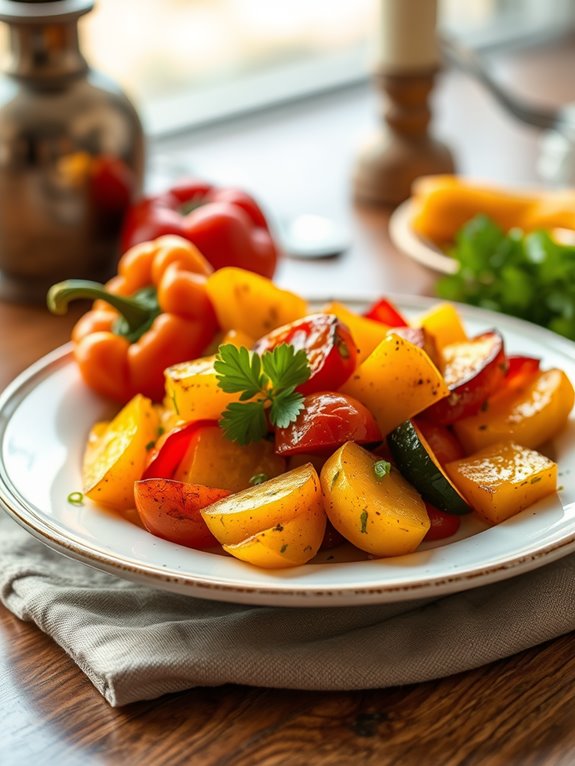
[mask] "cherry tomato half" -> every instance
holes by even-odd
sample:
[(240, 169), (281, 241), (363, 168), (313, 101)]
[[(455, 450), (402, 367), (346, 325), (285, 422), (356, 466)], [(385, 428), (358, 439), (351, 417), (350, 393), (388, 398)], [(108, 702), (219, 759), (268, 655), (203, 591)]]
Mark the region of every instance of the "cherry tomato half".
[(423, 541), (433, 541), (448, 538), (457, 532), (460, 526), (461, 520), (461, 516), (454, 514), (450, 514), (440, 511), (430, 504), (426, 503), (426, 507), (431, 526), (426, 535)]
[(304, 397), (304, 408), (295, 421), (286, 428), (275, 430), (275, 450), (278, 455), (289, 455), (304, 453), (331, 452), (347, 441), (354, 441), (360, 444), (374, 443), (382, 439), (381, 432), (369, 410), (358, 401), (347, 395), (331, 392), (320, 392)]
[(189, 547), (202, 549), (211, 547), (218, 544), (202, 518), (200, 511), (220, 499), (229, 495), (230, 491), (159, 478), (136, 481), (134, 485), (135, 504), (144, 527), (152, 534), (175, 543)]
[(486, 400), (501, 387), (506, 377), (507, 367), (503, 338), (497, 330), (491, 330), (467, 341), (451, 344), (443, 348), (442, 353), (443, 359), (442, 372), (451, 394), (425, 411), (425, 417), (439, 424), (450, 424), (461, 418), (477, 413)]
[(318, 313), (310, 315), (278, 328), (258, 340), (253, 348), (259, 354), (269, 351), (282, 344), (292, 345), (296, 350), (305, 349), (311, 369), (310, 379), (297, 388), (302, 394), (310, 394), (318, 391), (337, 390), (349, 377), (356, 367), (357, 350), (350, 331), (335, 315)]

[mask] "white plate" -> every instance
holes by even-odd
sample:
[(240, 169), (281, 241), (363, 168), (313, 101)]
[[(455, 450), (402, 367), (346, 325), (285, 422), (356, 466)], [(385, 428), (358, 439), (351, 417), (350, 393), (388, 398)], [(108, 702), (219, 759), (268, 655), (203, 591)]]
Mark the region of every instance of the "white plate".
[(451, 257), (442, 252), (435, 244), (420, 237), (413, 229), (411, 223), (413, 217), (414, 205), (412, 199), (408, 199), (396, 208), (390, 217), (389, 224), (389, 235), (392, 242), (403, 254), (436, 271), (446, 274), (456, 273), (458, 263)]
[[(110, 413), (110, 407), (86, 389), (80, 380), (67, 346), (40, 360), (12, 383), (0, 398), (0, 501), (18, 522), (50, 547), (99, 569), (161, 589), (217, 600), (254, 604), (297, 606), (328, 606), (390, 602), (436, 596), (502, 580), (551, 562), (575, 550), (575, 484), (566, 477), (575, 460), (575, 418), (555, 444), (563, 490), (498, 526), (487, 528), (473, 517), (464, 517), (459, 535), (442, 543), (427, 544), (412, 555), (380, 560), (355, 560), (345, 552), (323, 554), (323, 560), (299, 568), (273, 572), (261, 570), (227, 556), (189, 549), (158, 539), (128, 520), (87, 502), (79, 508), (66, 502), (69, 493), (80, 489), (80, 459), (90, 424)], [(549, 332), (516, 319), (462, 306), (461, 311), (471, 334), (497, 325), (504, 334), (509, 352), (541, 355), (545, 367), (560, 366), (575, 381), (575, 345)], [(408, 315), (423, 311), (435, 301), (422, 298), (396, 298), (400, 306)]]

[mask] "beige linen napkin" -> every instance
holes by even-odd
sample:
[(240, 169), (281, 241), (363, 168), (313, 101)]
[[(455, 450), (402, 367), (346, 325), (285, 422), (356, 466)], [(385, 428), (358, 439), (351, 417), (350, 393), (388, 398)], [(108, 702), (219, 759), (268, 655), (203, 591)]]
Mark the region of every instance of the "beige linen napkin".
[(532, 572), (497, 584), (438, 599), (391, 605), (330, 608), (293, 608), (251, 607), (209, 601), (157, 591), (102, 573), (55, 553), (29, 535), (0, 511), (0, 596), (4, 604), (21, 619), (31, 621), (63, 647), (112, 706), (119, 706), (196, 686), (231, 683), (312, 690), (344, 690), (393, 686), (443, 677), (497, 660), (575, 629), (575, 555)]

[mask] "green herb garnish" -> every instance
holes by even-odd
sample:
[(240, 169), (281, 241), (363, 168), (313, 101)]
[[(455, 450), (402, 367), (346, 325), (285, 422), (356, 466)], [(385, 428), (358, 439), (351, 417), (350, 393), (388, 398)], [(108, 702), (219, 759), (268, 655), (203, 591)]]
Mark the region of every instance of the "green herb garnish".
[(575, 340), (575, 247), (561, 244), (553, 239), (550, 232), (543, 230), (526, 234), (517, 228), (506, 233), (485, 215), (479, 215), (467, 223), (457, 234), (455, 245), (449, 253), (458, 263), (457, 273), (440, 278), (436, 288), (438, 296), (444, 299), (467, 303), (519, 317), (548, 328)]
[(379, 479), (381, 479), (388, 475), (391, 471), (391, 464), (387, 461), (382, 459), (375, 462), (373, 467), (375, 475)]
[(246, 444), (264, 438), (268, 431), (268, 421), (276, 427), (284, 428), (294, 421), (303, 408), (303, 397), (295, 388), (307, 380), (311, 373), (305, 350), (295, 350), (291, 345), (283, 344), (270, 351), (265, 351), (261, 356), (243, 347), (227, 344), (219, 347), (214, 367), (219, 387), (227, 393), (240, 393), (240, 401), (229, 404), (223, 412), (220, 424), (228, 438), (241, 444)]
[(253, 486), (261, 484), (269, 479), (268, 475), (264, 473), (258, 473), (250, 477), (249, 484)]
[(70, 493), (67, 497), (67, 502), (74, 505), (82, 505), (84, 497), (83, 493), (79, 491), (75, 491)]

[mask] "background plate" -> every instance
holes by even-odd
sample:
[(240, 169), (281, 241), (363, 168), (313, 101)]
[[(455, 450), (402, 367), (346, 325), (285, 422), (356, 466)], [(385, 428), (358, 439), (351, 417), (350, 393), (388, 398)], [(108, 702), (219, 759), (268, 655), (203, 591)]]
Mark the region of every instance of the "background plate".
[(414, 204), (412, 200), (408, 199), (394, 210), (389, 220), (389, 236), (396, 248), (405, 255), (435, 271), (445, 274), (451, 274), (457, 272), (457, 262), (452, 258), (444, 253), (434, 244), (423, 239), (412, 229), (411, 222), (413, 215)]
[[(473, 517), (464, 517), (459, 534), (447, 541), (425, 544), (414, 554), (390, 559), (368, 560), (346, 548), (325, 553), (310, 565), (276, 572), (263, 571), (221, 554), (196, 551), (156, 538), (128, 519), (86, 502), (81, 508), (67, 503), (68, 493), (81, 489), (80, 463), (86, 437), (92, 422), (112, 414), (110, 406), (89, 391), (81, 382), (67, 346), (40, 360), (14, 381), (0, 397), (0, 502), (15, 520), (50, 547), (94, 567), (157, 588), (205, 598), (251, 604), (303, 606), (329, 606), (392, 602), (446, 594), (505, 579), (555, 560), (575, 550), (575, 488), (567, 476), (575, 460), (575, 419), (554, 444), (564, 489), (496, 527), (488, 528)], [(459, 307), (471, 334), (496, 326), (503, 332), (509, 352), (542, 356), (544, 367), (559, 366), (575, 381), (575, 345), (545, 330), (513, 318), (465, 306)], [(408, 316), (423, 312), (436, 300), (391, 296)]]

